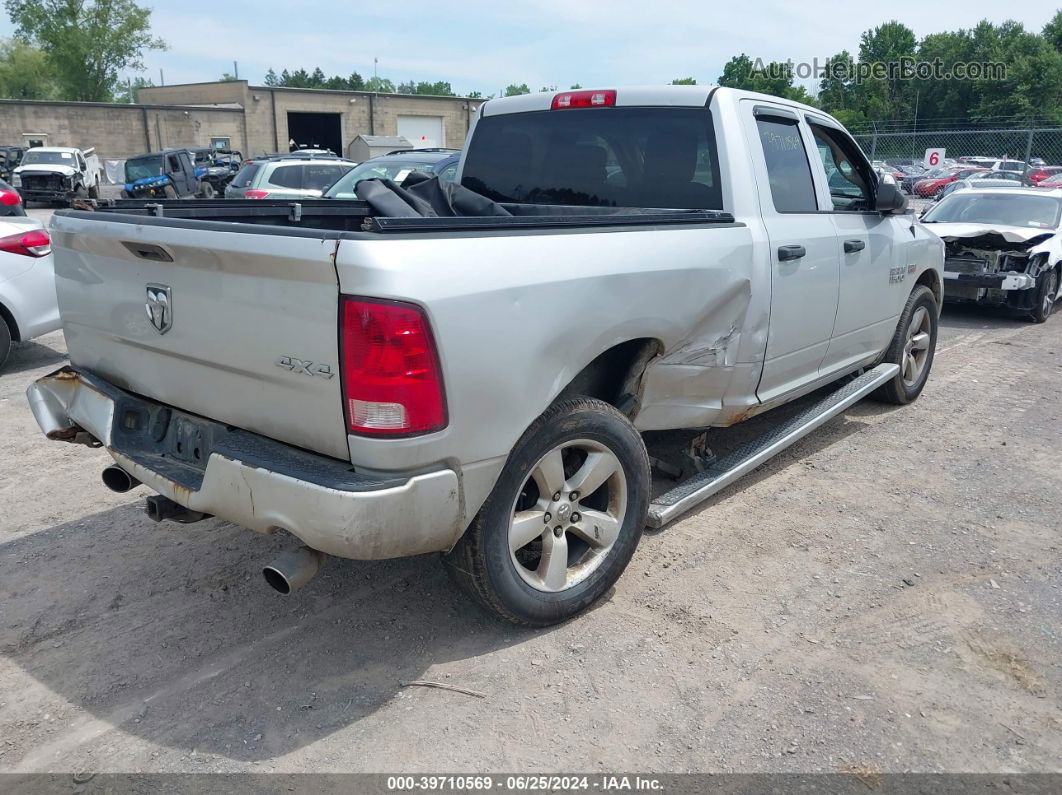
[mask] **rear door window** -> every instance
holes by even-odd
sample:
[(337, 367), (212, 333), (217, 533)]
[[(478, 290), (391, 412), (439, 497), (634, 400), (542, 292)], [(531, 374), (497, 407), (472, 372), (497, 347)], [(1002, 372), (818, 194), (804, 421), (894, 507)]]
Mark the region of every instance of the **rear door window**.
[(323, 190), (333, 184), (349, 171), (353, 167), (349, 165), (310, 163), (304, 167), (303, 182), (303, 189)]
[(284, 187), (292, 189), (300, 189), (302, 186), (303, 172), (304, 166), (300, 164), (298, 165), (284, 165), (275, 167), (266, 179), (270, 184), (279, 187)]
[(705, 108), (613, 107), (543, 111), (483, 117), (477, 124), (465, 159), (461, 184), (495, 201), (560, 205), (712, 209), (722, 209), (722, 197), (711, 113)]
[(237, 188), (242, 188), (250, 186), (261, 167), (261, 164), (254, 163), (243, 166), (233, 179), (230, 184)]
[(774, 206), (778, 212), (790, 213), (817, 212), (817, 205), (809, 160), (800, 132), (797, 120), (771, 116), (758, 116), (756, 120)]

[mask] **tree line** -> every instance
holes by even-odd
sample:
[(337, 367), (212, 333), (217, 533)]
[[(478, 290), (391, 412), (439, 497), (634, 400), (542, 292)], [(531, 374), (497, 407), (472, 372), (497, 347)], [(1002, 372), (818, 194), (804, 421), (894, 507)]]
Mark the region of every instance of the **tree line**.
[[(814, 93), (797, 83), (799, 67), (791, 63), (763, 63), (743, 53), (729, 59), (716, 81), (719, 85), (747, 89), (817, 105), (850, 127), (907, 122), (949, 122), (956, 126), (983, 125), (998, 119), (1062, 124), (1062, 10), (1039, 33), (1011, 20), (997, 24), (984, 20), (973, 28), (930, 34), (919, 40), (910, 28), (895, 20), (863, 32), (854, 53), (845, 48), (822, 63)], [(128, 0), (2, 0), (15, 29), (14, 39), (0, 41), (0, 97), (43, 99), (134, 102), (137, 90), (154, 84), (143, 76), (122, 79), (120, 74), (144, 71), (144, 53), (168, 46), (150, 30), (150, 10)], [(458, 96), (449, 81), (410, 80), (403, 82), (380, 76), (363, 77), (359, 72), (329, 76), (320, 68), (267, 70), (263, 82), (268, 86), (447, 96)], [(1006, 74), (996, 79), (946, 79), (935, 76), (908, 78), (898, 75), (861, 79), (857, 74), (860, 65), (905, 61), (941, 63), (947, 73), (958, 63), (1002, 63)], [(513, 83), (488, 96), (476, 91), (461, 95), (479, 99), (532, 93), (528, 83)], [(672, 84), (697, 84), (695, 77), (673, 79)], [(558, 87), (550, 84), (537, 90), (554, 92)], [(223, 74), (221, 80), (234, 80), (234, 75)]]
[[(874, 122), (946, 121), (958, 127), (989, 124), (998, 119), (1062, 124), (1062, 10), (1039, 32), (1027, 31), (1022, 24), (1010, 20), (997, 25), (984, 20), (973, 28), (930, 34), (919, 40), (911, 29), (895, 20), (862, 33), (855, 55), (844, 49), (826, 62), (841, 64), (841, 69), (824, 68), (815, 97), (795, 83), (792, 64), (766, 63), (761, 70), (745, 53), (734, 57), (725, 66), (718, 84), (781, 96), (820, 106), (848, 127), (859, 128)], [(1005, 75), (998, 79), (942, 79), (938, 77), (907, 79), (898, 74), (883, 78), (862, 80), (855, 77), (859, 64), (898, 63), (903, 59), (928, 63), (939, 62), (947, 74), (952, 73), (956, 64), (1002, 63)]]

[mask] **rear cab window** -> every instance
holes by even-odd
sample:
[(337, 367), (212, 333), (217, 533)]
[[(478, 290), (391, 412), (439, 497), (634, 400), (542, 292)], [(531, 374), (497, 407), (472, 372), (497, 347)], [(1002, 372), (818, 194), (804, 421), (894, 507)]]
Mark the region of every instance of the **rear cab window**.
[(703, 209), (723, 209), (718, 161), (711, 115), (707, 108), (612, 107), (542, 111), (488, 116), (478, 121), (465, 158), (461, 184), (497, 202), (559, 205)]

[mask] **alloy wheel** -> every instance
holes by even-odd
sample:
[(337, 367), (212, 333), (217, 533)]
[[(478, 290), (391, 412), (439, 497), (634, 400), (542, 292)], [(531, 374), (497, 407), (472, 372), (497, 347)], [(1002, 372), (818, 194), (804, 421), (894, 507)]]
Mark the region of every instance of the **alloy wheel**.
[(627, 501), (627, 480), (618, 457), (601, 443), (585, 439), (563, 442), (539, 459), (524, 482), (512, 507), (508, 533), (511, 560), (522, 580), (536, 590), (547, 592), (563, 591), (583, 581), (603, 563), (616, 541), (623, 523)]

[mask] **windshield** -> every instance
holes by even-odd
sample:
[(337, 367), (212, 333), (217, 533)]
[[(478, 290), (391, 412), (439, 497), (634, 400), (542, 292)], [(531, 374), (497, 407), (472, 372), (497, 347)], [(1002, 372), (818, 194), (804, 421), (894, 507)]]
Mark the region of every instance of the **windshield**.
[(951, 195), (930, 210), (922, 220), (926, 223), (965, 223), (1012, 226), (1042, 229), (1057, 228), (1062, 210), (1062, 202), (1053, 197), (1044, 196), (1009, 194), (976, 194), (972, 192), (959, 192)]
[(150, 157), (127, 160), (125, 166), (125, 174), (127, 182), (133, 182), (137, 180), (149, 177), (158, 176), (163, 173), (161, 156)]
[(64, 165), (72, 167), (77, 167), (73, 154), (69, 152), (41, 151), (29, 150), (25, 155), (23, 159), (22, 165), (42, 164), (57, 165)]
[(350, 199), (356, 199), (355, 189), (357, 182), (365, 179), (384, 178), (400, 183), (413, 171), (431, 171), (434, 163), (414, 162), (398, 159), (389, 159), (377, 161), (366, 161), (357, 166), (336, 182), (323, 194), (325, 198)]

